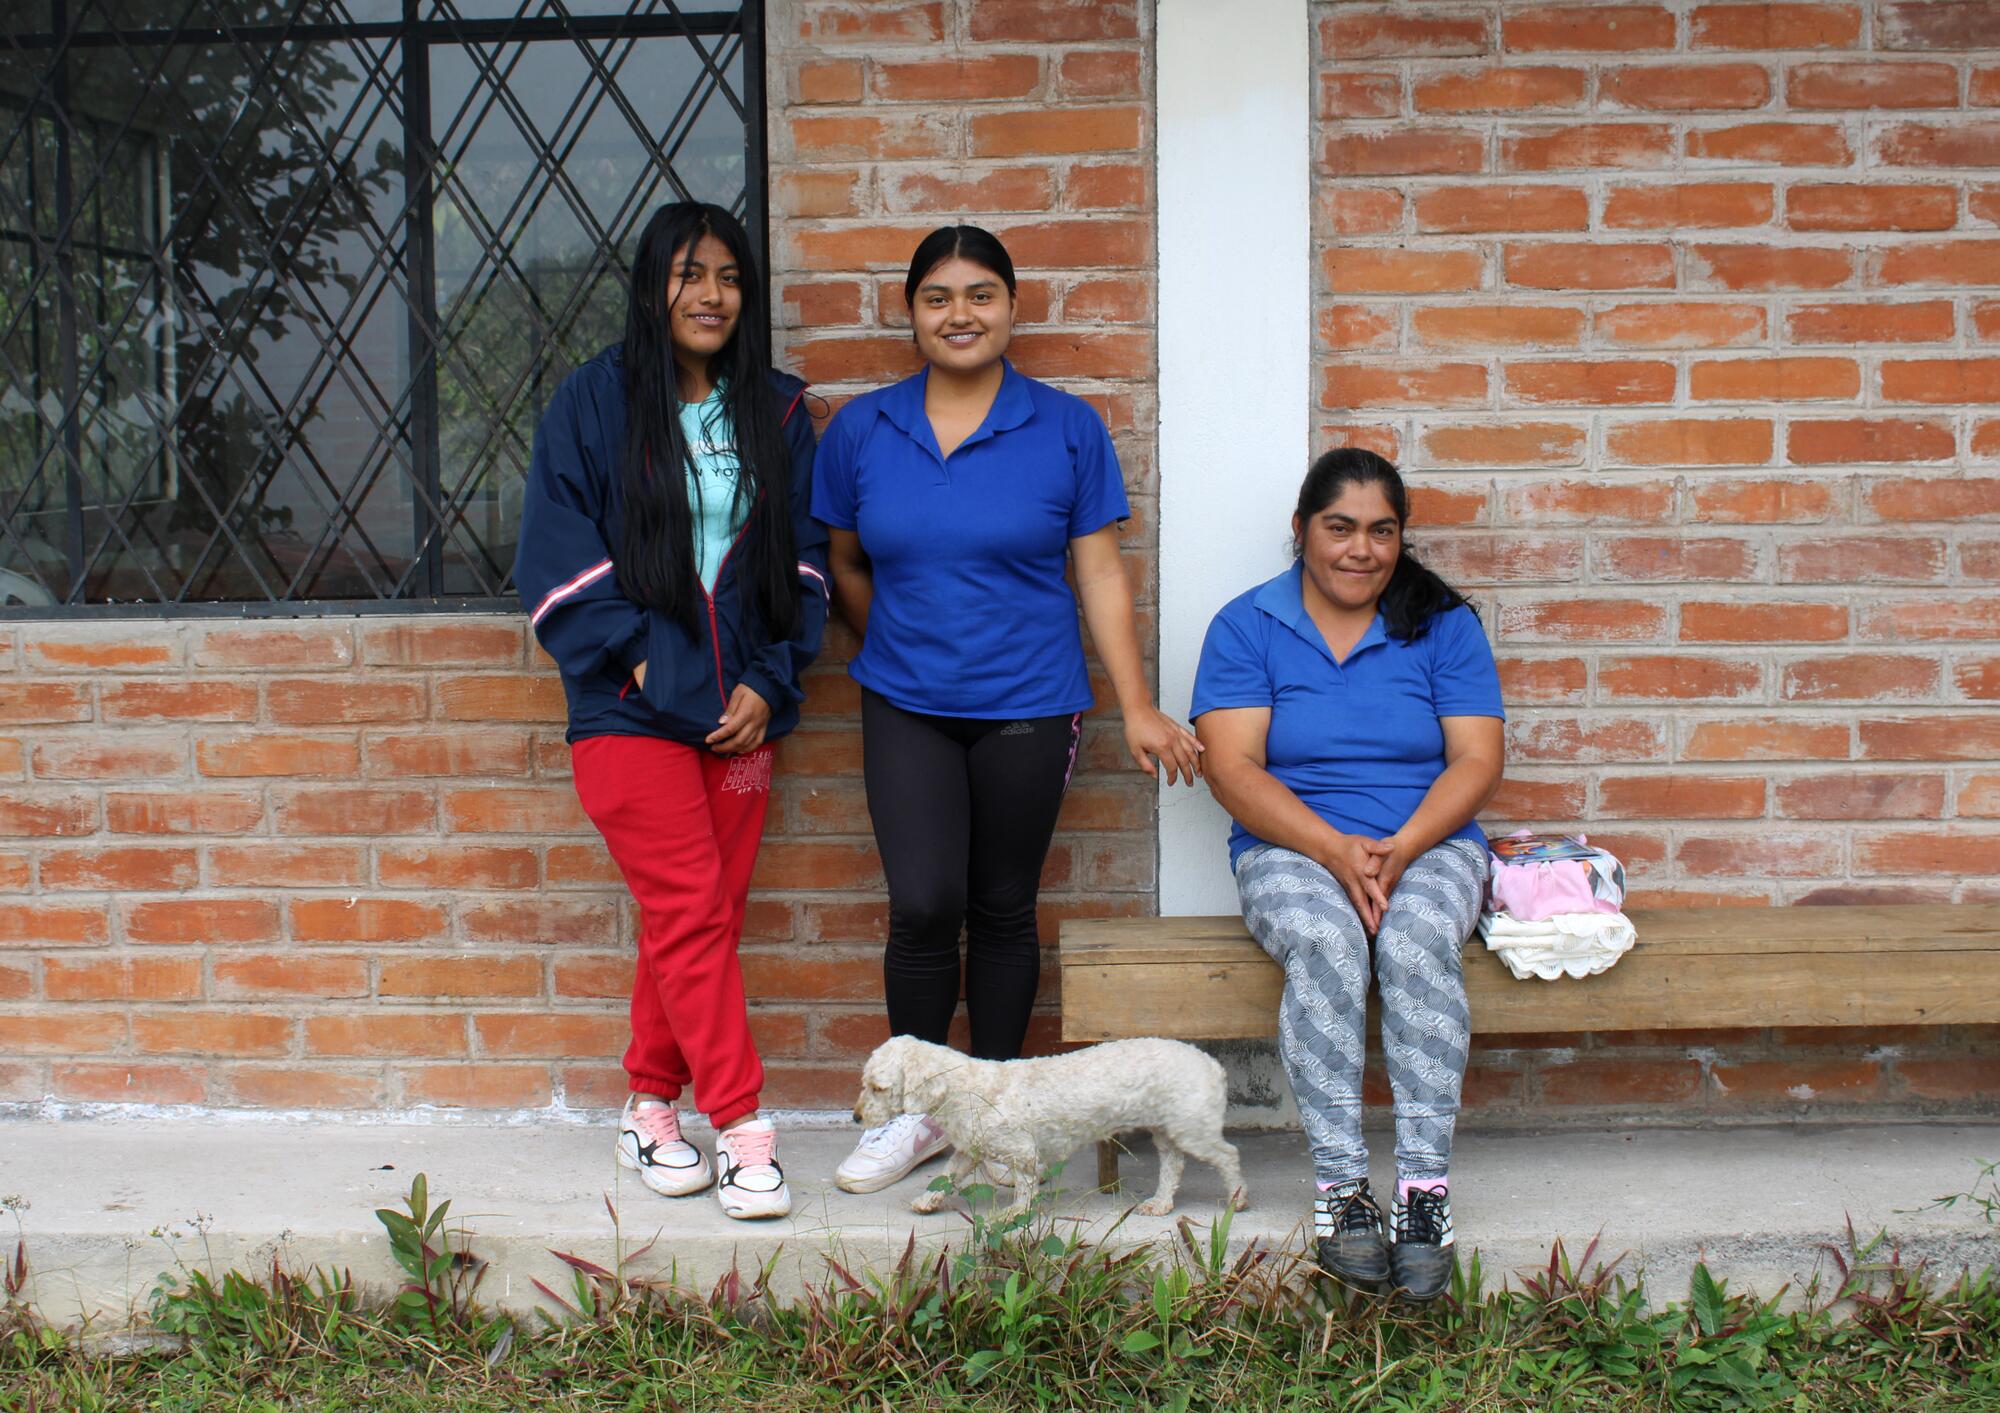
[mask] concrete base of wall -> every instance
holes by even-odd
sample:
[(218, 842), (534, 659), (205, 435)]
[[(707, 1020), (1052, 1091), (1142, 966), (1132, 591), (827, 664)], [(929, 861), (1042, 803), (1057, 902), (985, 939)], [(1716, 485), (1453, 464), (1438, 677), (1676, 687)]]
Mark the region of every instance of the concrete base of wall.
[[(49, 1319), (112, 1331), (130, 1323), (164, 1270), (267, 1267), (275, 1253), (294, 1266), (340, 1266), (384, 1287), (395, 1277), (374, 1208), (396, 1205), (418, 1171), (428, 1174), (433, 1200), (451, 1198), (452, 1226), (492, 1265), (481, 1296), (520, 1313), (536, 1304), (533, 1278), (562, 1289), (568, 1273), (551, 1248), (607, 1264), (657, 1236), (657, 1245), (632, 1268), (706, 1290), (735, 1260), (745, 1271), (775, 1261), (775, 1280), (789, 1291), (824, 1272), (827, 1251), (867, 1265), (892, 1260), (912, 1234), (927, 1247), (963, 1238), (963, 1214), (911, 1215), (906, 1206), (921, 1180), (866, 1198), (839, 1193), (827, 1178), (854, 1131), (790, 1131), (782, 1153), (797, 1197), (792, 1218), (758, 1225), (728, 1221), (709, 1195), (669, 1202), (649, 1194), (613, 1162), (609, 1132), (568, 1125), (360, 1125), (0, 1120), (1, 1196), (17, 1208), (32, 1269), (31, 1299)], [(1474, 1133), (1460, 1140), (1454, 1203), (1460, 1242), (1480, 1252), (1491, 1282), (1545, 1262), (1558, 1235), (1575, 1255), (1599, 1232), (1605, 1254), (1628, 1252), (1627, 1273), (1644, 1273), (1655, 1300), (1684, 1298), (1693, 1264), (1703, 1258), (1735, 1288), (1771, 1294), (1833, 1277), (1823, 1243), (1842, 1244), (1848, 1219), (1864, 1234), (1887, 1228), (1907, 1261), (1926, 1260), (1943, 1272), (1993, 1262), (2000, 1243), (1976, 1210), (1934, 1208), (1934, 1198), (1974, 1187), (1982, 1162), (2000, 1156), (2000, 1124)], [(1232, 1240), (1297, 1244), (1313, 1186), (1299, 1134), (1241, 1134), (1253, 1206), (1235, 1220)], [(1129, 1202), (1149, 1194), (1153, 1163), (1145, 1152), (1127, 1160), (1127, 1196), (1064, 1196), (1057, 1208), (1103, 1235)], [(1214, 1173), (1191, 1165), (1178, 1215), (1212, 1221), (1220, 1193)], [(1115, 1239), (1151, 1241), (1169, 1232), (1174, 1219), (1129, 1217)], [(1393, 1179), (1388, 1135), (1377, 1141), (1377, 1188)], [(1071, 1162), (1072, 1185), (1088, 1182), (1095, 1167), (1087, 1151)]]

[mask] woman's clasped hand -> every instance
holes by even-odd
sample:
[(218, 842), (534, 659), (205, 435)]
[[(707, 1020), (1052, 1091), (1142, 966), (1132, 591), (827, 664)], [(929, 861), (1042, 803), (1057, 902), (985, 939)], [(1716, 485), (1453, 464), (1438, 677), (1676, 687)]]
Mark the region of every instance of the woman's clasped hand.
[(1378, 839), (1340, 833), (1329, 844), (1320, 862), (1338, 879), (1361, 918), (1369, 935), (1374, 935), (1412, 855), (1408, 844), (1394, 836)]
[[(1384, 878), (1383, 864), (1392, 847), (1387, 840), (1375, 840), (1358, 835), (1336, 832), (1318, 859), (1340, 883), (1371, 936), (1376, 930), (1395, 884), (1395, 877)], [(1399, 866), (1394, 873), (1399, 877), (1402, 870)]]

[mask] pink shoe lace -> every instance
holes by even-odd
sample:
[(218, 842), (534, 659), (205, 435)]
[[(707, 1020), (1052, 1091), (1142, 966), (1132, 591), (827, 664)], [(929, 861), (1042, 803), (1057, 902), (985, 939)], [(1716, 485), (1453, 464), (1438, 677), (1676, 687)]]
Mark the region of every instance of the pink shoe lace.
[(681, 1132), (677, 1109), (670, 1105), (635, 1105), (631, 1112), (631, 1123), (647, 1140), (662, 1147), (685, 1142)]
[(774, 1128), (757, 1129), (739, 1128), (727, 1133), (728, 1146), (737, 1165), (743, 1167), (774, 1166), (777, 1135)]

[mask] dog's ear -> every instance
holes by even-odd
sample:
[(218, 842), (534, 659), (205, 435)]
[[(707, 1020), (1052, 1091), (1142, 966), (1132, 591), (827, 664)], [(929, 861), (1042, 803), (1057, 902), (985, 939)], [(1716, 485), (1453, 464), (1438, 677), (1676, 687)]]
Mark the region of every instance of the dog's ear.
[(945, 1106), (955, 1086), (954, 1079), (967, 1063), (964, 1056), (947, 1048), (912, 1042), (904, 1056), (903, 1077), (905, 1089), (904, 1111), (926, 1113), (936, 1117)]
[(909, 1066), (911, 1043), (907, 1037), (896, 1036), (884, 1041), (872, 1053), (864, 1065), (862, 1076), (864, 1090), (876, 1091), (889, 1104), (900, 1110), (907, 1107), (905, 1098), (910, 1078)]
[(907, 1078), (902, 1108), (907, 1112), (922, 1112), (935, 1117), (943, 1106), (948, 1088), (944, 1073), (940, 1071), (928, 1070)]
[(906, 1098), (910, 1078), (909, 1049), (906, 1037), (895, 1036), (884, 1042), (875, 1052), (870, 1065), (873, 1076), (883, 1087), (884, 1091), (899, 1108), (907, 1107)]

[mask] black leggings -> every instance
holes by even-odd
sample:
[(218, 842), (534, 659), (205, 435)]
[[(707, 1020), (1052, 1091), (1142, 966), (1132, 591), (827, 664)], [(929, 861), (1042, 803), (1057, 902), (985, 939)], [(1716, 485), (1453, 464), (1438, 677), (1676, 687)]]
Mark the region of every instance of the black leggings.
[(944, 1044), (961, 988), (960, 933), (967, 939), (964, 979), (972, 1055), (988, 1060), (1018, 1057), (1040, 978), (1036, 909), (1040, 877), (1076, 753), (1082, 719), (1071, 714), (1008, 721), (935, 716), (908, 712), (864, 688), (862, 707), (865, 791), (888, 886), (890, 917), (884, 971), (891, 1032)]

